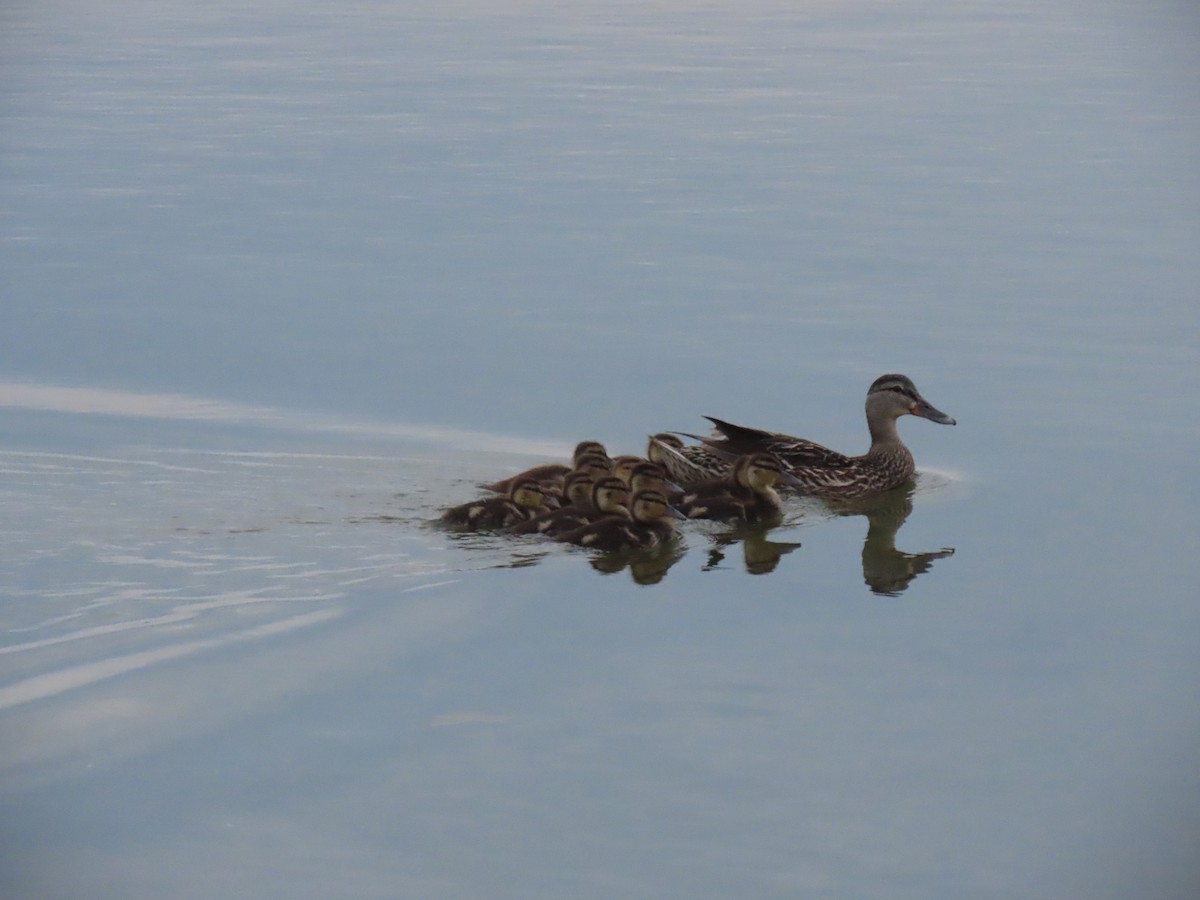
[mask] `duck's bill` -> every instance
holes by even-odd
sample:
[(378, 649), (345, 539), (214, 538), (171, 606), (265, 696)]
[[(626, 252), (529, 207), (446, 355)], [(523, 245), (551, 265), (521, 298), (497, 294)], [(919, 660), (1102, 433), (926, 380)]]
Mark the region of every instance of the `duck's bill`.
[(779, 484), (796, 489), (802, 489), (805, 485), (798, 477), (787, 471), (780, 471)]
[(934, 407), (926, 401), (920, 400), (913, 410), (913, 414), (939, 424), (950, 425), (956, 425), (956, 420), (952, 417), (942, 412)]
[(675, 505), (668, 504), (667, 507), (668, 514), (677, 519), (683, 520), (687, 520), (688, 516), (680, 510)]

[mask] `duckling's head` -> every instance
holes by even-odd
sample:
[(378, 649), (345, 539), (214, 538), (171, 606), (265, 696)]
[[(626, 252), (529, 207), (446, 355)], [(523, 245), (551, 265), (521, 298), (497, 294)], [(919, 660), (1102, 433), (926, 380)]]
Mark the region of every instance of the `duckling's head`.
[(634, 468), (641, 463), (646, 461), (644, 458), (632, 455), (621, 455), (613, 458), (613, 474), (619, 477), (627, 483)]
[(634, 520), (641, 523), (653, 523), (663, 521), (668, 521), (672, 518), (686, 518), (681, 512), (670, 505), (666, 497), (661, 491), (653, 490), (641, 490), (634, 494), (630, 502), (631, 513)]
[(578, 443), (575, 448), (573, 454), (573, 461), (577, 465), (583, 456), (591, 454), (597, 454), (607, 458), (607, 451), (604, 445), (598, 441), (592, 440), (586, 440)]
[(589, 503), (595, 479), (591, 473), (584, 471), (576, 470), (568, 474), (564, 482), (563, 491), (568, 503), (577, 506), (585, 506)]
[(533, 479), (520, 479), (514, 483), (510, 489), (509, 497), (513, 503), (522, 508), (532, 509), (542, 506), (544, 499), (544, 490), (541, 484)]
[(878, 377), (868, 390), (866, 401), (866, 409), (868, 421), (894, 420), (903, 415), (911, 414), (941, 424), (956, 425), (955, 419), (937, 409), (924, 399), (911, 380), (906, 376), (899, 374), (889, 374)]
[(596, 479), (612, 473), (612, 461), (607, 455), (594, 453), (586, 453), (575, 462), (574, 471), (591, 474)]
[(645, 489), (649, 489), (662, 491), (665, 486), (666, 474), (662, 467), (655, 463), (644, 460), (632, 467), (629, 476), (629, 484), (631, 491), (635, 492)]
[(803, 488), (803, 483), (786, 469), (784, 465), (776, 455), (764, 452), (741, 457), (735, 467), (739, 475), (739, 482), (757, 492), (769, 491), (780, 484), (795, 488)]
[(629, 488), (623, 480), (613, 475), (598, 478), (594, 483), (592, 491), (592, 503), (596, 509), (607, 514), (621, 514), (627, 512), (627, 505), (629, 498)]

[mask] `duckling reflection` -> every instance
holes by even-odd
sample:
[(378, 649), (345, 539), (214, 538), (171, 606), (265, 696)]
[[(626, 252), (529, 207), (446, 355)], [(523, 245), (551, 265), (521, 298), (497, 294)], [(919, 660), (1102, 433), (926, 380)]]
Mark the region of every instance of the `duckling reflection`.
[(862, 564), (864, 581), (874, 594), (895, 597), (903, 593), (916, 577), (930, 570), (935, 560), (951, 556), (956, 552), (952, 547), (929, 552), (909, 553), (896, 549), (896, 534), (912, 512), (915, 484), (910, 481), (900, 487), (871, 498), (839, 503), (829, 502), (830, 510), (840, 516), (863, 515), (868, 519), (868, 529), (862, 549)]
[(743, 524), (726, 532), (712, 536), (713, 546), (709, 549), (707, 563), (701, 568), (705, 572), (719, 568), (725, 559), (726, 549), (740, 543), (743, 551), (743, 564), (748, 574), (768, 574), (776, 569), (783, 556), (800, 547), (801, 543), (769, 540), (767, 536), (772, 526), (760, 524)]
[(666, 576), (667, 572), (686, 555), (686, 547), (679, 541), (670, 541), (648, 549), (620, 550), (591, 557), (589, 562), (593, 569), (602, 574), (615, 574), (627, 569), (632, 580), (639, 585), (652, 585), (660, 583)]

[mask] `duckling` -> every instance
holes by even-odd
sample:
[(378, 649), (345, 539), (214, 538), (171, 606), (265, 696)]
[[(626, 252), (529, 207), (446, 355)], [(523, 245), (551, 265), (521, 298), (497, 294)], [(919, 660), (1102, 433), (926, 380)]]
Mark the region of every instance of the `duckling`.
[(535, 466), (515, 475), (481, 486), (485, 490), (507, 495), (517, 482), (525, 480), (533, 480), (539, 483), (543, 491), (561, 489), (561, 485), (567, 473), (571, 472), (571, 466), (556, 463)]
[(729, 459), (703, 446), (686, 446), (677, 435), (669, 433), (658, 433), (650, 437), (646, 457), (651, 461), (660, 465), (671, 479), (680, 485), (689, 486), (703, 482), (725, 478), (730, 473), (731, 465)]
[(592, 494), (595, 482), (593, 475), (587, 471), (576, 470), (568, 474), (564, 482), (563, 497), (566, 501), (565, 505), (516, 524), (509, 531), (514, 534), (551, 533), (586, 524), (590, 515), (594, 516), (596, 509), (592, 502)]
[(507, 496), (486, 498), (465, 503), (445, 511), (440, 519), (443, 523), (470, 531), (506, 528), (546, 511), (543, 489), (537, 481), (531, 478), (513, 481)]
[[(566, 475), (574, 468), (578, 468), (582, 459), (586, 457), (598, 457), (607, 460), (608, 456), (603, 444), (593, 440), (585, 440), (577, 444), (573, 452), (571, 465), (556, 463), (538, 465), (510, 477), (488, 484), (483, 485), (483, 489), (506, 495), (514, 481), (531, 478), (539, 482), (545, 489), (561, 491), (561, 487)], [(611, 470), (611, 462), (607, 467)]]
[(598, 550), (609, 551), (628, 549), (645, 549), (657, 547), (670, 540), (676, 534), (672, 518), (683, 518), (682, 513), (670, 506), (665, 495), (660, 491), (644, 490), (633, 495), (628, 516), (606, 516), (589, 524), (557, 536), (556, 540)]
[(586, 455), (599, 455), (607, 458), (608, 454), (605, 445), (598, 441), (594, 440), (585, 440), (578, 443), (573, 452), (572, 459), (576, 465), (582, 457)]
[(790, 486), (797, 486), (797, 479), (784, 471), (778, 458), (768, 452), (744, 455), (735, 461), (732, 475), (715, 490), (702, 489), (686, 494), (678, 503), (679, 508), (687, 517), (724, 520), (740, 520), (753, 523), (777, 518), (782, 513), (782, 504), (774, 486), (781, 482)]
[(613, 461), (604, 453), (589, 452), (584, 454), (574, 461), (573, 471), (589, 472), (596, 479), (613, 473)]
[(629, 519), (631, 515), (629, 510), (630, 490), (627, 484), (615, 475), (610, 475), (599, 479), (595, 482), (592, 490), (591, 501), (592, 510), (587, 517), (588, 523), (604, 518), (615, 516), (621, 518)]
[(613, 458), (613, 474), (621, 478), (628, 484), (630, 475), (635, 467), (647, 461), (646, 459), (635, 455), (621, 455)]
[(657, 490), (669, 496), (670, 491), (680, 489), (672, 482), (668, 482), (663, 468), (657, 464), (644, 460), (631, 468), (629, 474), (628, 481), (631, 493), (636, 493), (641, 490)]

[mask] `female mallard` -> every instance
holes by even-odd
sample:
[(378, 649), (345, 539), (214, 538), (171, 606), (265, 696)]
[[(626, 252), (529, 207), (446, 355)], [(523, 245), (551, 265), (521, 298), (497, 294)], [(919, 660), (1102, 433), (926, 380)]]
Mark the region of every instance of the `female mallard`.
[(662, 466), (668, 476), (679, 485), (688, 486), (714, 480), (723, 479), (730, 474), (731, 466), (728, 459), (703, 446), (686, 446), (676, 434), (660, 433), (650, 436), (646, 455), (650, 461)]
[(941, 424), (954, 425), (956, 420), (938, 410), (925, 400), (907, 376), (889, 373), (876, 379), (867, 392), (865, 411), (872, 442), (869, 450), (861, 456), (848, 457), (808, 440), (736, 425), (709, 416), (721, 438), (699, 438), (707, 448), (730, 460), (744, 454), (760, 451), (774, 453), (784, 465), (785, 470), (797, 479), (800, 491), (806, 494), (850, 498), (891, 490), (911, 478), (915, 470), (913, 457), (898, 435), (897, 418), (911, 414)]
[(543, 489), (539, 482), (530, 477), (512, 482), (508, 495), (501, 497), (490, 497), (465, 503), (445, 511), (440, 519), (443, 523), (469, 531), (509, 528), (518, 523), (546, 511)]
[(696, 519), (738, 520), (754, 523), (776, 519), (782, 514), (782, 503), (774, 487), (781, 482), (792, 487), (798, 487), (800, 482), (792, 475), (784, 471), (778, 457), (770, 453), (756, 453), (739, 457), (733, 466), (732, 474), (726, 480), (704, 483), (686, 492), (675, 504), (686, 517)]
[(646, 549), (656, 547), (671, 539), (675, 533), (672, 517), (682, 518), (682, 514), (670, 506), (665, 495), (658, 491), (644, 490), (635, 494), (630, 503), (629, 516), (606, 516), (582, 527), (557, 536), (556, 541), (576, 544), (584, 547), (606, 551), (629, 549)]

